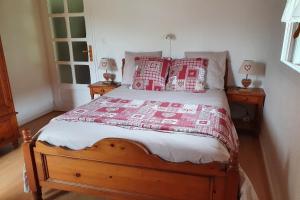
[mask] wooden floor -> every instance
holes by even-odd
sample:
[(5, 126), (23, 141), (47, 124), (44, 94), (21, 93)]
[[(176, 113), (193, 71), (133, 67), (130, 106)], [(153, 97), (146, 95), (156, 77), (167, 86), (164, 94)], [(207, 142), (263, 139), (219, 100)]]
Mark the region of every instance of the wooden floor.
[[(23, 159), (21, 148), (21, 146), (15, 150), (11, 147), (0, 148), (0, 200), (28, 200), (32, 198), (30, 194), (23, 193), (23, 183), (22, 179)], [(240, 135), (240, 162), (242, 167), (251, 180), (259, 197), (260, 200), (269, 200), (271, 199), (266, 177), (266, 175), (258, 139), (247, 135)], [(53, 190), (47, 190), (42, 192), (45, 200), (90, 200), (99, 199), (101, 198), (87, 196), (68, 192)], [(35, 132), (48, 123), (49, 120), (61, 113), (58, 112), (52, 112), (21, 127), (22, 128), (28, 128)]]

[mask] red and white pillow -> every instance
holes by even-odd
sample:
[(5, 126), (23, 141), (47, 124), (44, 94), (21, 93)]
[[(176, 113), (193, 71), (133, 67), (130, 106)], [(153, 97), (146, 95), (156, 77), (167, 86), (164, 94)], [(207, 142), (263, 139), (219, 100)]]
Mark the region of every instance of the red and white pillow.
[(133, 89), (144, 90), (154, 90), (158, 91), (165, 90), (166, 79), (167, 77), (170, 64), (170, 60), (163, 58), (158, 58), (140, 57), (135, 58), (137, 66), (134, 75), (132, 87)]
[(180, 91), (184, 91), (201, 92), (205, 91), (206, 78), (208, 62), (208, 59), (196, 58), (186, 58), (184, 59), (177, 59), (173, 60), (171, 65), (170, 67), (168, 83), (167, 82), (166, 88), (167, 90)]

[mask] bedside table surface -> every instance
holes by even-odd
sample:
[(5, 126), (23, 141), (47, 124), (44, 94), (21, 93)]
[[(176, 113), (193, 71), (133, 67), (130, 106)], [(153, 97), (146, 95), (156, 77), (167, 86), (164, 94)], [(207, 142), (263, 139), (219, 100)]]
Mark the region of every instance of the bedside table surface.
[(246, 89), (237, 87), (229, 87), (226, 92), (229, 95), (241, 95), (250, 96), (248, 95), (253, 96), (261, 96), (265, 97), (266, 95), (263, 89), (261, 88), (250, 88)]
[(114, 86), (120, 86), (121, 84), (121, 82), (106, 83), (103, 82), (103, 81), (100, 81), (93, 83), (88, 86), (90, 87), (105, 86), (109, 86), (107, 87)]

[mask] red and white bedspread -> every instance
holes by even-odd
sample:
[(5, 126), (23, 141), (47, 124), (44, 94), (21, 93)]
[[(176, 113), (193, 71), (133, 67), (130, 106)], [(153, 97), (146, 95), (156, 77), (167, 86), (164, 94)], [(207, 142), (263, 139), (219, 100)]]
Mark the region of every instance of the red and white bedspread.
[(132, 129), (153, 130), (161, 132), (190, 134), (198, 136), (207, 136), (216, 138), (226, 146), (229, 151), (236, 151), (238, 146), (238, 140), (236, 135), (233, 131), (233, 124), (226, 109), (215, 106), (199, 104), (184, 104), (180, 103), (143, 100), (133, 100), (103, 96), (85, 105), (79, 107), (56, 118), (58, 121), (62, 120), (74, 122), (90, 122), (103, 124), (107, 125), (118, 126), (125, 128)]
[[(186, 132), (147, 129), (135, 126), (121, 125), (111, 125), (103, 123), (87, 122), (87, 118), (81, 121), (76, 120), (77, 117), (85, 113), (77, 113), (74, 121), (70, 120), (58, 120), (62, 117), (55, 118), (48, 123), (45, 127), (41, 129), (38, 139), (53, 145), (66, 147), (75, 150), (79, 150), (88, 147), (105, 138), (119, 138), (131, 140), (138, 142), (146, 146), (150, 152), (165, 160), (172, 162), (183, 162), (188, 161), (194, 163), (206, 163), (214, 161), (227, 162), (231, 154), (223, 143), (233, 143), (234, 140), (230, 142), (231, 139), (224, 138), (224, 142), (219, 142), (222, 140), (207, 136), (209, 132), (201, 131), (197, 131), (198, 125), (193, 128), (192, 126), (187, 128), (194, 131)], [(125, 86), (121, 86), (106, 94), (104, 98), (125, 99), (130, 100), (130, 105), (136, 104), (141, 105), (147, 101), (158, 102), (171, 102), (168, 108), (180, 113), (179, 108), (173, 108), (174, 105), (206, 105), (204, 110), (211, 109), (210, 116), (218, 117), (217, 112), (213, 112), (213, 108), (225, 108), (226, 114), (219, 115), (225, 119), (227, 127), (222, 127), (223, 125), (217, 122), (218, 118), (215, 118), (215, 125), (221, 126), (216, 129), (222, 131), (224, 135), (231, 133), (235, 137), (235, 128), (232, 126), (230, 131), (229, 118), (230, 112), (225, 92), (222, 90), (208, 90), (204, 93), (195, 93), (180, 91), (166, 91), (162, 92), (158, 91), (132, 90)], [(198, 118), (203, 120), (210, 115), (203, 115), (209, 112), (203, 112)], [(176, 127), (173, 123), (169, 128), (179, 129), (181, 125)], [(97, 99), (88, 105), (97, 104)], [(108, 112), (103, 112), (107, 115), (115, 112), (112, 111)], [(166, 108), (159, 106), (157, 109), (165, 110)], [(74, 112), (79, 109), (86, 108), (81, 106), (73, 111)], [(184, 116), (191, 116), (191, 114), (184, 113)], [(94, 112), (98, 115), (102, 112)], [(136, 119), (130, 123), (136, 123)], [(167, 124), (156, 124), (160, 126)], [(164, 119), (168, 119), (165, 115)], [(146, 121), (144, 124), (150, 123)], [(90, 120), (95, 120), (91, 117)], [(217, 130), (216, 132), (212, 134), (217, 134)]]

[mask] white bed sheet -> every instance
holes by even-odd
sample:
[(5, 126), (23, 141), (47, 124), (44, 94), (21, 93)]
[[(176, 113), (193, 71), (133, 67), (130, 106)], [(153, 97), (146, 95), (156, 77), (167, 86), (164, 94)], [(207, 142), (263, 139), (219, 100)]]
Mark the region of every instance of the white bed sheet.
[[(155, 131), (136, 130), (132, 130), (119, 127), (86, 122), (78, 122), (56, 121), (54, 119), (41, 130), (38, 140), (45, 141), (56, 146), (62, 146), (77, 150), (92, 146), (96, 142), (105, 138), (121, 138), (133, 140), (143, 144), (154, 154), (165, 160), (173, 162), (180, 162), (189, 161), (195, 163), (206, 163), (214, 161), (227, 162), (230, 156), (228, 151), (225, 146), (216, 139), (210, 137), (189, 135), (182, 133), (163, 133)], [(222, 90), (209, 90), (205, 93), (196, 93), (165, 91), (167, 92), (154, 91), (132, 90), (125, 86), (122, 86), (105, 95), (112, 97), (127, 99), (153, 100), (193, 104), (200, 104), (213, 105), (223, 107), (229, 112), (229, 108), (225, 92)]]

